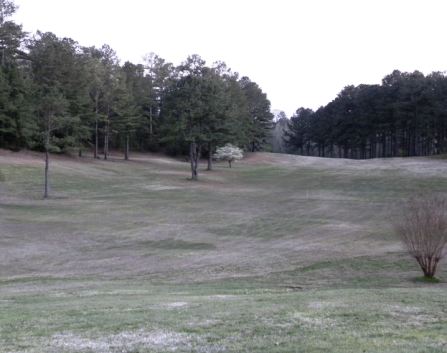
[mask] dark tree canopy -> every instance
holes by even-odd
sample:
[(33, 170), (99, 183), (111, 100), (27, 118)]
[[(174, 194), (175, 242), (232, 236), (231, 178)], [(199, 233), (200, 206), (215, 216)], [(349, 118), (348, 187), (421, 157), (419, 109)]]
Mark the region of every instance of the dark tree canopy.
[[(192, 179), (197, 179), (197, 165), (203, 148), (212, 146), (221, 141), (226, 136), (230, 135), (234, 128), (231, 112), (231, 106), (228, 96), (227, 88), (223, 79), (213, 69), (203, 66), (204, 62), (194, 56), (193, 69), (184, 63), (180, 68), (182, 72), (179, 79), (171, 86), (162, 106), (162, 114), (164, 118), (164, 141), (177, 144), (185, 143), (189, 144), (189, 155), (191, 163)], [(197, 64), (201, 65), (200, 69)]]
[(270, 150), (316, 156), (347, 158), (370, 158), (438, 154), (447, 152), (447, 75), (443, 72), (434, 72), (426, 76), (418, 71), (409, 73), (396, 70), (384, 77), (380, 85), (346, 86), (331, 102), (315, 111), (301, 107), (289, 120), (282, 114), (274, 117), (267, 95), (255, 81), (232, 71), (222, 60), (209, 65), (197, 54), (188, 56), (178, 67), (151, 52), (143, 57), (142, 63), (120, 62), (118, 55), (110, 46), (84, 47), (71, 38), (61, 38), (52, 32), (27, 34), (11, 18), (18, 8), (12, 0), (0, 0), (0, 147), (13, 149), (28, 148), (45, 149), (38, 132), (45, 102), (57, 102), (58, 109), (46, 109), (47, 116), (72, 118), (70, 125), (51, 130), (51, 141), (61, 151), (76, 147), (80, 154), (85, 150), (92, 150), (96, 159), (101, 153), (106, 160), (111, 149), (123, 151), (127, 159), (131, 150), (150, 151), (162, 150), (171, 153), (192, 155), (197, 161), (201, 156), (208, 157), (208, 169), (212, 170), (212, 158), (217, 146), (229, 143), (242, 147), (247, 151)]
[(351, 158), (401, 157), (447, 153), (447, 147), (447, 77), (445, 73), (435, 72), (427, 76), (418, 71), (410, 73), (396, 70), (383, 78), (381, 85), (346, 86), (333, 101), (306, 117), (300, 117), (301, 113), (291, 118), (286, 141), (290, 152), (311, 155)]
[(40, 118), (73, 117), (71, 125), (54, 129), (59, 124), (52, 124), (50, 140), (58, 140), (57, 146), (61, 151), (77, 146), (80, 156), (83, 150), (92, 149), (95, 159), (101, 154), (107, 159), (110, 149), (122, 149), (127, 160), (131, 149), (145, 150), (161, 150), (191, 154), (191, 143), (195, 146), (194, 156), (199, 159), (203, 150), (209, 157), (209, 169), (211, 169), (211, 158), (217, 144), (230, 142), (256, 149), (261, 148), (268, 134), (270, 117), (269, 112), (270, 104), (265, 95), (255, 83), (246, 78), (240, 79), (222, 60), (210, 66), (197, 54), (189, 56), (177, 67), (152, 52), (144, 56), (141, 64), (127, 62), (122, 65), (115, 51), (106, 44), (100, 47), (83, 47), (71, 38), (61, 38), (50, 32), (40, 32), (30, 35), (22, 31), (22, 27), (10, 20), (18, 8), (12, 0), (0, 0), (0, 147), (19, 148), (23, 147), (44, 149), (47, 144), (37, 137), (42, 126)]
[(249, 145), (247, 146), (249, 150), (254, 151), (260, 150), (267, 141), (270, 132), (273, 127), (272, 121), (274, 117), (270, 110), (270, 102), (267, 98), (267, 96), (256, 83), (251, 81), (248, 77), (242, 77), (240, 84), (243, 90), (248, 106), (248, 111), (250, 122), (248, 125), (248, 138)]

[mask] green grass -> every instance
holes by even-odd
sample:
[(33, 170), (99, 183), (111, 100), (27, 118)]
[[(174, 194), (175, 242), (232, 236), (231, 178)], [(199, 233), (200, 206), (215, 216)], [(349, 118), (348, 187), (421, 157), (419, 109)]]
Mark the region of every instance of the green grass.
[(51, 165), (51, 200), (43, 200), (43, 160), (37, 155), (0, 151), (1, 170), (5, 180), (0, 183), (0, 352), (411, 352), (446, 352), (447, 346), (446, 267), (441, 263), (436, 284), (420, 280), (422, 273), (393, 236), (390, 222), (398, 215), (401, 198), (416, 190), (443, 192), (446, 188), (443, 159), (419, 158), (361, 161), (334, 160), (270, 154), (255, 154), (229, 168), (226, 163), (217, 164), (213, 172), (200, 171), (200, 182), (189, 182), (189, 163), (153, 155), (137, 155), (129, 162), (117, 159), (106, 162), (89, 158), (53, 157)]
[(439, 278), (433, 277), (432, 278), (423, 276), (422, 277), (418, 277), (413, 280), (415, 281), (425, 283), (439, 283), (442, 281)]

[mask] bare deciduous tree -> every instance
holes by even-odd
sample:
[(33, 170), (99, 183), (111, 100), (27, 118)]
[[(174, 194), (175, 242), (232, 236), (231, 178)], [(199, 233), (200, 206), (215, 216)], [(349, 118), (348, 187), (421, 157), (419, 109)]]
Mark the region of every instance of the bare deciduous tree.
[(402, 218), (395, 222), (394, 227), (396, 233), (409, 253), (414, 257), (420, 266), (426, 278), (433, 278), (440, 260), (446, 255), (445, 246), (447, 242), (447, 201), (445, 197), (438, 195), (418, 195), (409, 198), (404, 209)]

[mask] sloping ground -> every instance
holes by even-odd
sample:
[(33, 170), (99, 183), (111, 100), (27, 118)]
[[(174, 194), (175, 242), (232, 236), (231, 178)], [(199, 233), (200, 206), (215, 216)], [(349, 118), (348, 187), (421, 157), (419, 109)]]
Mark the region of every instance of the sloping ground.
[[(430, 287), (414, 280), (421, 273), (393, 236), (391, 222), (399, 215), (402, 198), (414, 192), (446, 192), (445, 160), (428, 158), (384, 159), (360, 161), (262, 153), (249, 154), (231, 168), (224, 162), (216, 164), (213, 172), (204, 171), (206, 164), (201, 164), (198, 183), (190, 180), (189, 164), (184, 160), (149, 154), (133, 154), (128, 162), (116, 153), (110, 161), (94, 160), (90, 157), (51, 156), (51, 200), (42, 200), (44, 159), (35, 152), (15, 153), (0, 150), (0, 169), (5, 179), (0, 185), (0, 335), (0, 352), (73, 352), (164, 351), (197, 352), (227, 351), (316, 352), (328, 351), (353, 352), (358, 350), (397, 352), (441, 352), (445, 345), (445, 282)], [(445, 280), (447, 273), (444, 262), (438, 276)]]
[(2, 244), (6, 251), (0, 261), (3, 276), (59, 277), (91, 275), (122, 276), (151, 276), (177, 282), (198, 281), (282, 273), (324, 261), (342, 261), (367, 256), (384, 256), (388, 253), (401, 251), (400, 244), (391, 237), (391, 220), (399, 212), (399, 198), (411, 192), (432, 188), (443, 190), (443, 161), (424, 158), (367, 160), (363, 161), (329, 159), (262, 153), (251, 154), (231, 169), (224, 163), (218, 164), (213, 172), (201, 171), (201, 181), (195, 183), (188, 180), (190, 166), (186, 162), (157, 155), (136, 154), (130, 162), (115, 158), (108, 162), (83, 158), (53, 156), (51, 164), (52, 199), (44, 201), (41, 197), (43, 166), (42, 157), (36, 153), (15, 153), (1, 150), (0, 157), (6, 179), (0, 186), (2, 201)]
[(398, 170), (404, 172), (421, 174), (433, 176), (444, 176), (445, 172), (445, 166), (446, 160), (441, 158), (419, 157), (393, 158), (382, 158), (359, 160), (336, 158), (327, 158), (313, 157), (285, 154), (261, 153), (247, 153), (242, 163), (247, 164), (268, 164), (300, 167), (312, 166), (318, 168), (325, 168), (346, 169), (346, 173), (352, 170), (356, 170), (367, 173), (374, 172), (374, 170)]

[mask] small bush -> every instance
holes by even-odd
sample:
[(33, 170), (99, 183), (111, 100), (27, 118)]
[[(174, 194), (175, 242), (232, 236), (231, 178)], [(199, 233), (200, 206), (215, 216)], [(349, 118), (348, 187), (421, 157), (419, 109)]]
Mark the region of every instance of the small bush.
[(439, 195), (418, 195), (409, 198), (405, 204), (402, 217), (394, 225), (395, 231), (404, 246), (412, 257), (414, 257), (420, 266), (426, 278), (434, 278), (439, 262), (446, 255), (445, 246), (447, 242), (446, 198)]
[(213, 159), (218, 160), (224, 160), (229, 162), (229, 166), (231, 169), (231, 165), (233, 161), (241, 160), (243, 157), (243, 150), (229, 143), (222, 147), (218, 147), (216, 152), (213, 156)]

